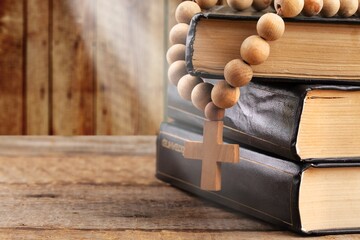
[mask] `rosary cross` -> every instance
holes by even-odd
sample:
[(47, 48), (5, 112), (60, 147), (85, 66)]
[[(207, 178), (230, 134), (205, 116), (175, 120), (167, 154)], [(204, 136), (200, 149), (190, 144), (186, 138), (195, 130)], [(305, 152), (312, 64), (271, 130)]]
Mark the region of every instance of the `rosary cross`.
[(221, 162), (232, 163), (239, 163), (239, 146), (236, 144), (223, 144), (223, 121), (205, 121), (204, 125), (203, 142), (194, 142), (190, 141), (185, 143), (184, 157), (190, 159), (202, 160), (201, 185), (201, 189), (206, 190), (213, 191), (217, 191), (221, 190)]

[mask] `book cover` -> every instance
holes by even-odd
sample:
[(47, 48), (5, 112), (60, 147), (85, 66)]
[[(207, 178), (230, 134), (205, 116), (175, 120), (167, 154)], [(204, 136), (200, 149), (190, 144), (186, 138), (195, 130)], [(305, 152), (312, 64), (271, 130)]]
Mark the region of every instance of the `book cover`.
[[(304, 82), (305, 81), (350, 82), (358, 85), (360, 81), (360, 30), (359, 26), (360, 22), (358, 17), (346, 18), (334, 17), (330, 18), (297, 16), (299, 17), (285, 19), (285, 32), (281, 39), (269, 42), (271, 51), (268, 59), (263, 64), (252, 66), (256, 78), (267, 78), (267, 80)], [(218, 6), (206, 12), (196, 15), (191, 22), (187, 40), (186, 57), (187, 68), (189, 73), (208, 78), (223, 78), (223, 68), (232, 59), (240, 58), (240, 46), (244, 39), (251, 35), (256, 34), (256, 22), (263, 13), (253, 10), (238, 12), (226, 6)]]
[[(343, 162), (358, 161), (360, 154), (360, 127), (358, 123), (360, 116), (360, 87), (343, 85), (333, 85), (281, 84), (251, 82), (248, 86), (242, 87), (239, 102), (233, 107), (226, 110), (224, 121), (224, 136), (238, 143), (287, 158), (296, 161), (300, 160), (309, 162), (328, 161), (339, 161)], [(168, 93), (167, 113), (170, 120), (182, 123), (189, 127), (201, 129), (205, 119), (202, 113), (194, 107), (192, 103), (181, 98), (175, 86), (169, 86)]]
[(203, 191), (199, 188), (201, 167), (201, 161), (184, 159), (183, 154), (185, 141), (193, 140), (202, 141), (202, 135), (165, 122), (161, 127), (157, 142), (157, 153), (156, 174), (157, 178), (194, 194), (216, 202), (222, 205), (272, 223), (289, 228), (298, 232), (309, 233), (333, 233), (360, 232), (360, 190), (359, 185), (360, 173), (358, 164), (325, 164), (295, 163), (244, 148), (240, 147), (240, 164), (222, 163), (222, 190), (218, 192)]

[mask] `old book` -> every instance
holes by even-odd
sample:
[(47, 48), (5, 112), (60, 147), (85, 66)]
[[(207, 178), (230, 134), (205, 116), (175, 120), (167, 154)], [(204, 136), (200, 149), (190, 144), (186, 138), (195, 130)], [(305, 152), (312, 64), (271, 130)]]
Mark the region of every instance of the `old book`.
[[(358, 17), (350, 18), (338, 18), (304, 17), (300, 16), (292, 19), (285, 19), (286, 29), (282, 38), (276, 41), (270, 42), (271, 50), (268, 60), (261, 64), (253, 67), (255, 77), (265, 77), (269, 80), (273, 78), (279, 80), (294, 81), (315, 80), (349, 81), (355, 83), (360, 83), (360, 21)], [(261, 14), (253, 10), (238, 12), (226, 6), (218, 6), (207, 12), (199, 14), (192, 19), (187, 41), (186, 59), (188, 71), (192, 74), (210, 78), (223, 78), (223, 70), (226, 63), (235, 58), (240, 58), (240, 46), (244, 39), (251, 35), (256, 34), (256, 24)]]
[(156, 174), (157, 178), (197, 195), (231, 208), (272, 223), (287, 227), (293, 230), (305, 233), (333, 233), (360, 232), (360, 166), (356, 164), (312, 163), (295, 163), (246, 149), (241, 146), (240, 150), (240, 162), (236, 164), (225, 163), (221, 164), (222, 172), (222, 190), (218, 192), (203, 191), (199, 188), (201, 169), (201, 161), (185, 159), (182, 154), (184, 150), (184, 142), (189, 140), (202, 141), (202, 135), (177, 126), (169, 124), (162, 124), (157, 142), (157, 165)]
[[(234, 141), (293, 160), (298, 160), (314, 162), (325, 160), (330, 161), (352, 161), (360, 159), (360, 86), (334, 85), (306, 85), (287, 83), (260, 83), (252, 82), (248, 85), (241, 88), (241, 96), (236, 106), (226, 110), (224, 121), (224, 136)], [(169, 86), (167, 114), (171, 120), (179, 122), (195, 128), (201, 128), (204, 120), (203, 114), (194, 107), (191, 102), (182, 99), (177, 92), (176, 87)]]

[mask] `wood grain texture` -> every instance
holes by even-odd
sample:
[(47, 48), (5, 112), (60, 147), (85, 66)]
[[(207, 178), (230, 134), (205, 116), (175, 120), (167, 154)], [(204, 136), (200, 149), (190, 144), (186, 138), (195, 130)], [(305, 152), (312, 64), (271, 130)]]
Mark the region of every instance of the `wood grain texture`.
[(164, 83), (166, 39), (164, 28), (166, 18), (165, 7), (168, 1), (125, 1), (111, 0), (107, 1), (89, 0), (74, 1), (70, 0), (20, 0), (16, 2), (5, 0), (0, 3), (0, 31), (0, 107), (3, 111), (0, 115), (0, 135), (28, 134), (33, 135), (53, 134), (58, 135), (87, 135), (91, 134), (110, 135), (146, 135), (156, 133), (163, 118), (164, 98)]
[(38, 157), (22, 157), (0, 158), (0, 184), (34, 184), (38, 185), (59, 184), (67, 185), (70, 184), (100, 185), (127, 186), (131, 185), (144, 186), (160, 186), (161, 184), (154, 177), (155, 167), (154, 160), (154, 156), (113, 156), (85, 155), (81, 154), (77, 156), (64, 154), (60, 156)]
[(49, 106), (49, 38), (50, 10), (49, 0), (27, 0), (27, 18), (26, 22), (27, 26), (26, 39), (26, 118), (26, 135), (47, 135), (49, 132)]
[(154, 178), (155, 168), (154, 160), (155, 152), (155, 136), (138, 136), (122, 137), (108, 136), (102, 137), (96, 136), (88, 137), (0, 137), (0, 183), (13, 184), (52, 184), (56, 183), (67, 184), (73, 183), (90, 184), (115, 184), (127, 186), (128, 185), (159, 185), (159, 182)]
[[(143, 153), (137, 156), (130, 155), (125, 148), (114, 156), (86, 154), (60, 154), (55, 157), (0, 157), (0, 213), (2, 217), (0, 221), (0, 228), (60, 229), (107, 230), (126, 230), (130, 229), (145, 230), (183, 229), (204, 230), (210, 229), (217, 230), (232, 228), (254, 230), (255, 226), (264, 230), (273, 230), (271, 226), (219, 208), (214, 205), (195, 198), (156, 180), (154, 176), (155, 170), (155, 161), (154, 154)], [(124, 141), (130, 142), (135, 149), (141, 141), (144, 146), (150, 146), (154, 149), (154, 138), (124, 137)], [(87, 142), (90, 148), (93, 144), (93, 140)], [(110, 142), (113, 137), (101, 137), (106, 138)], [(19, 151), (19, 155), (26, 156), (27, 151), (23, 154)], [(57, 138), (53, 138), (52, 142), (57, 142)]]
[(163, 28), (164, 22), (163, 0), (157, 2), (140, 0), (126, 1), (108, 0), (110, 1), (98, 1), (97, 10), (97, 64), (96, 79), (97, 83), (96, 134), (124, 135), (135, 134), (155, 134), (163, 117), (163, 81), (165, 52), (164, 45), (164, 32)]
[(96, 0), (79, 0), (75, 1), (69, 0), (52, 0), (53, 13), (52, 24), (52, 107), (53, 120), (51, 133), (57, 135), (87, 135), (94, 134), (95, 130), (94, 109), (94, 55), (95, 25), (95, 12)]
[(0, 186), (1, 193), (0, 198), (0, 228), (32, 228), (55, 229), (112, 230), (204, 230), (218, 231), (223, 230), (245, 230), (249, 231), (262, 230), (274, 230), (270, 225), (220, 208), (213, 204), (183, 193), (183, 192), (165, 185), (159, 186), (129, 186), (86, 184), (73, 184), (69, 185), (57, 184), (53, 185), (4, 185)]
[(38, 157), (45, 156), (72, 155), (90, 154), (97, 155), (111, 155), (115, 156), (120, 155), (130, 155), (134, 156), (141, 155), (155, 155), (155, 136), (74, 136), (70, 137), (54, 136), (45, 136), (41, 137), (37, 136), (28, 136), (24, 137), (10, 136), (6, 137), (0, 137), (0, 156), (11, 156)]
[[(0, 239), (129, 239), (285, 239), (299, 239), (298, 235), (218, 206), (174, 188), (155, 179), (154, 137), (88, 137), (76, 138), (87, 151), (79, 153), (69, 151), (64, 148), (64, 139), (73, 139), (60, 137), (27, 137), (38, 144), (32, 145), (34, 153), (38, 148), (39, 144), (43, 142), (43, 149), (48, 148), (49, 155), (29, 156), (30, 143), (23, 152), (18, 148), (18, 156), (0, 156)], [(100, 148), (96, 155), (90, 150), (94, 145), (99, 146), (102, 142), (106, 145), (114, 146), (122, 142), (127, 142), (135, 148), (143, 146), (135, 156), (128, 153), (129, 147), (120, 146), (116, 155), (108, 155), (106, 147), (102, 156)], [(306, 239), (359, 239), (359, 235), (334, 235)], [(0, 138), (0, 154), (7, 145), (2, 143), (6, 138)], [(19, 137), (12, 137), (10, 140), (16, 143)], [(140, 150), (153, 147), (153, 152)], [(26, 141), (18, 142), (17, 146), (24, 145)], [(72, 145), (75, 141), (69, 140), (68, 145)]]
[[(16, 238), (20, 240), (27, 239), (25, 240), (49, 239), (54, 240), (71, 239), (94, 240), (92, 239), (111, 240), (156, 240), (160, 239), (163, 240), (167, 239), (172, 240), (221, 240), (241, 240), (245, 239), (254, 240), (297, 240), (302, 238), (292, 233), (279, 231), (271, 232), (233, 231), (205, 232), (199, 231), (195, 232), (171, 231), (166, 230), (160, 231), (142, 231), (136, 230), (114, 231), (109, 231), (103, 230), (99, 231), (91, 230), (86, 231), (80, 230), (71, 230), (67, 229), (61, 230), (39, 230), (35, 229), (31, 230), (27, 229), (5, 229), (0, 231), (0, 238), (4, 240), (12, 240)], [(316, 237), (306, 237), (307, 240), (343, 240), (341, 239), (354, 240), (359, 239), (359, 235), (351, 234), (345, 236), (339, 235)]]
[(14, 1), (10, 0), (2, 0), (0, 3), (0, 107), (1, 111), (0, 116), (0, 135), (22, 135), (24, 128), (23, 113), (24, 109), (23, 102), (24, 77), (23, 73), (24, 69), (24, 9), (25, 5), (23, 0)]

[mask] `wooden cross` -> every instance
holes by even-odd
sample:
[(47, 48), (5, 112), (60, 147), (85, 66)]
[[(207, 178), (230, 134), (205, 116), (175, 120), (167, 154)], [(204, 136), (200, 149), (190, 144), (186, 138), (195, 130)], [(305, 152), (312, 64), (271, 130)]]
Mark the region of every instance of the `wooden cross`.
[(193, 159), (202, 160), (201, 185), (201, 189), (206, 190), (213, 191), (217, 191), (221, 190), (221, 162), (235, 163), (239, 163), (239, 146), (236, 144), (223, 144), (223, 121), (205, 121), (204, 126), (203, 143), (199, 142), (194, 142), (190, 141), (185, 143), (184, 156), (186, 158)]

